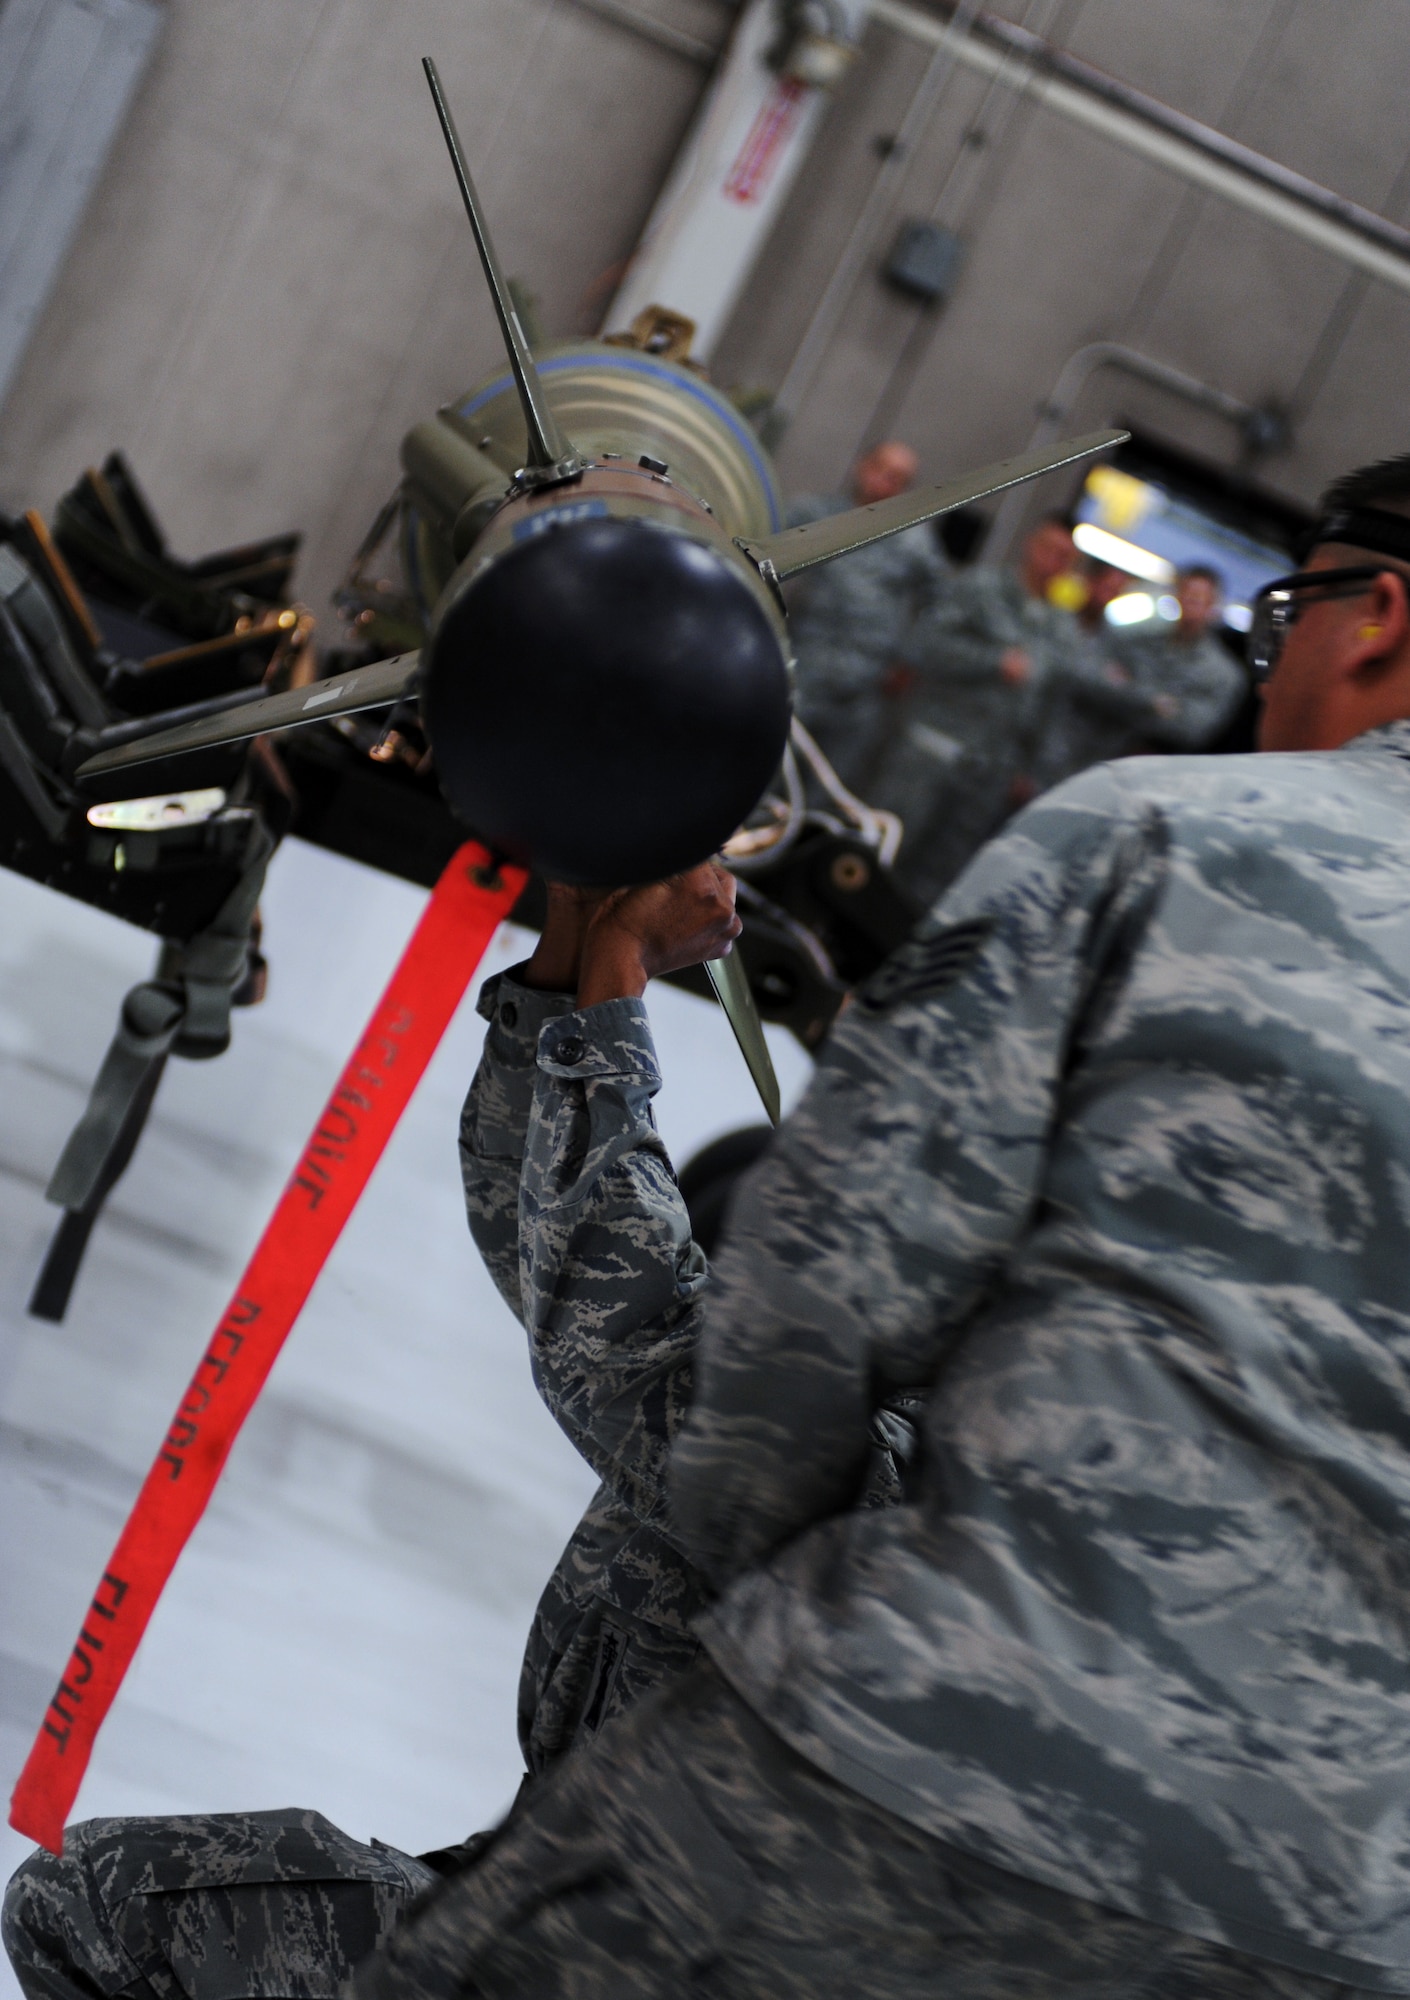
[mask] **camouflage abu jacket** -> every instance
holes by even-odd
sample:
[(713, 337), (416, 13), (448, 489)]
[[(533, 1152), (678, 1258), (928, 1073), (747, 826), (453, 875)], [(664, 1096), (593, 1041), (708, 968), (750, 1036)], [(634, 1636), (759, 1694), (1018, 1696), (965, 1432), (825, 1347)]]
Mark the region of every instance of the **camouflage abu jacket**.
[[(677, 1530), (725, 1595), (701, 1627), (711, 1656), (764, 1719), (811, 1760), (918, 1826), (1021, 1877), (1359, 1988), (1410, 1993), (1410, 721), (1328, 754), (1126, 761), (1084, 774), (1032, 806), (982, 856), (832, 1033), (810, 1092), (748, 1181), (716, 1269), (697, 1361), (697, 1396), (672, 1467)], [(918, 1502), (864, 1516), (846, 1505), (878, 1392), (930, 1383)]]
[[(690, 1624), (704, 1600), (700, 1578), (660, 1533), (660, 1476), (667, 1444), (682, 1414), (695, 1328), (679, 1333), (675, 1324), (705, 1284), (705, 1260), (693, 1244), (668, 1161), (651, 1124), (649, 1103), (659, 1082), (651, 1043), (618, 1042), (609, 1074), (600, 1052), (607, 1008), (591, 1010), (599, 1031), (590, 1059), (572, 997), (535, 992), (505, 973), (485, 982), (477, 1006), (491, 1026), (460, 1124), (462, 1174), (472, 1235), (502, 1297), (528, 1328), (536, 1386), (571, 1441), (601, 1474), (619, 1474), (606, 1377), (623, 1310), (662, 1325), (622, 1404), (635, 1426), (634, 1478), (606, 1476), (539, 1601), (521, 1670), (518, 1727), (527, 1769), (534, 1774), (666, 1676), (687, 1666), (700, 1650)], [(612, 1204), (593, 1183), (604, 1171), (611, 1182), (613, 1137), (641, 1128), (651, 1134), (632, 1175), (631, 1196), (639, 1227), (624, 1256), (612, 1257)], [(521, 1182), (525, 1198), (525, 1242), (521, 1261)], [(579, 1063), (559, 1063), (555, 1052), (565, 1047)], [(549, 1068), (539, 1069), (540, 1035)]]
[[(931, 523), (905, 531), (805, 573), (788, 587), (789, 635), (796, 662), (796, 702), (799, 715), (847, 785), (863, 785), (882, 743), (892, 703), (885, 692), (886, 675), (915, 619), (945, 589), (950, 567)], [(850, 497), (806, 497), (789, 506), (788, 525), (803, 525), (851, 507)]]
[[(900, 815), (905, 831), (895, 871), (900, 884), (923, 906), (935, 900), (1042, 779), (1040, 760), (1042, 729), (1050, 708), (1049, 689), (1056, 678), (1076, 671), (1082, 636), (1072, 614), (1030, 596), (1011, 569), (979, 566), (960, 572), (914, 624), (899, 653), (915, 680), (897, 714), (896, 726), (862, 789), (867, 800)], [(1003, 655), (1015, 651), (1027, 657), (1028, 678), (1016, 686), (1003, 678)]]
[[(461, 1122), (461, 1161), (471, 1232), (498, 1289), (527, 1330), (536, 1385), (563, 1430), (603, 1481), (539, 1601), (521, 1672), (518, 1724), (527, 1767), (534, 1774), (697, 1656), (692, 1621), (706, 1600), (701, 1578), (667, 1532), (664, 1475), (668, 1451), (688, 1405), (693, 1351), (708, 1274), (650, 1109), (661, 1080), (645, 1011), (638, 1002), (614, 1002), (578, 1013), (571, 997), (526, 989), (510, 972), (485, 981), (477, 1007), (490, 1026)], [(879, 1417), (867, 1462), (869, 1502), (884, 1505), (901, 1491), (894, 1449), (906, 1450), (911, 1435), (903, 1417), (890, 1410)]]
[(1107, 629), (1086, 637), (1081, 651), (1070, 659), (1048, 688), (1035, 772), (1042, 790), (1096, 763), (1135, 752), (1197, 752), (1218, 740), (1249, 692), (1247, 677), (1218, 639), (1207, 635), (1193, 642), (1180, 640), (1171, 630), (1124, 632)]

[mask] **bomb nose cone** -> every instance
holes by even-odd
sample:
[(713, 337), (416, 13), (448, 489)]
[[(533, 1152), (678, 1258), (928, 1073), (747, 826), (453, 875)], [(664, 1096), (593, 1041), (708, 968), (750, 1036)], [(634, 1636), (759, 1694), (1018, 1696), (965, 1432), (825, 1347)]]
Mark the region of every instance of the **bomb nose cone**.
[(541, 530), (511, 549), (465, 587), (440, 617), (430, 647), (422, 701), (442, 787), (452, 807), (485, 839), (552, 876), (596, 885), (651, 880), (696, 864), (717, 849), (756, 804), (782, 756), (790, 720), (787, 676), (777, 634), (751, 588), (727, 556), (682, 534), (633, 518), (604, 517)]

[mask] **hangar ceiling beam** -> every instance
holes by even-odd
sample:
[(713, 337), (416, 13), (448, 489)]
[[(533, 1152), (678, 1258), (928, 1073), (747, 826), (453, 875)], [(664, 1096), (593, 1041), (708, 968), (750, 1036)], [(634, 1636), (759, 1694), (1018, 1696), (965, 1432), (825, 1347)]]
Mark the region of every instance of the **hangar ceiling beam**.
[(1022, 28), (991, 14), (979, 14), (962, 38), (951, 35), (951, 18), (962, 11), (962, 0), (939, 0), (940, 12), (924, 12), (902, 0), (873, 0), (872, 18), (921, 43), (937, 47), (943, 40), (958, 63), (1001, 83), (1136, 154), (1322, 248), (1346, 262), (1402, 290), (1410, 291), (1410, 231), (1126, 84)]

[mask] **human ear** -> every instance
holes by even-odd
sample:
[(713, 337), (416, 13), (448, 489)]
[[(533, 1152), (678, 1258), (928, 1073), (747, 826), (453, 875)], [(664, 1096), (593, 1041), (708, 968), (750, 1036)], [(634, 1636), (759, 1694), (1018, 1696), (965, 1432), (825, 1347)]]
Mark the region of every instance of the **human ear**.
[(1376, 577), (1368, 594), (1371, 600), (1369, 610), (1360, 617), (1353, 628), (1352, 647), (1345, 666), (1351, 674), (1375, 673), (1399, 655), (1410, 634), (1410, 597), (1405, 580), (1398, 572), (1385, 570)]

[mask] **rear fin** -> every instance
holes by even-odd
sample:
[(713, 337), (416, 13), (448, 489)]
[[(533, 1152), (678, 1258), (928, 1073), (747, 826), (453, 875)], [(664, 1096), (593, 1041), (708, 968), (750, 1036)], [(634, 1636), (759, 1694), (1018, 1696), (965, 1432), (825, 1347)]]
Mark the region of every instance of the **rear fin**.
[(549, 485), (577, 477), (584, 464), (563, 434), (546, 396), (510, 291), (501, 270), (434, 60), (426, 56), (423, 65), (485, 274), (518, 390), (527, 432), (527, 455), (522, 485)]
[(763, 1030), (763, 1026), (741, 957), (736, 949), (723, 958), (707, 961), (704, 967), (716, 996), (727, 1017), (766, 1112), (772, 1124), (777, 1128), (781, 1114), (780, 1090)]
[(910, 492), (767, 536), (737, 540), (739, 546), (766, 578), (776, 582), (916, 525), (1124, 442), (1130, 433), (1111, 428), (999, 462), (943, 485)]
[(308, 685), (260, 699), (238, 698), (225, 707), (171, 726), (159, 715), (144, 719), (144, 733), (130, 735), (139, 725), (125, 722), (98, 734), (96, 752), (74, 772), (80, 782), (189, 751), (226, 745), (269, 732), (396, 704), (415, 690), (421, 655), (414, 651)]

